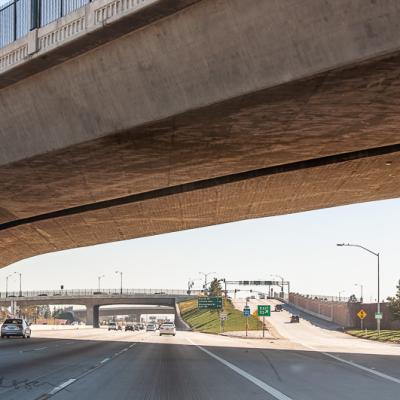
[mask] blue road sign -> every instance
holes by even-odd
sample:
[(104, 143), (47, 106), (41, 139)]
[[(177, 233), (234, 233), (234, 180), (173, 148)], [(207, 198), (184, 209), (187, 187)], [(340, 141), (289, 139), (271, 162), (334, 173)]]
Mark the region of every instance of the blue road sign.
[(243, 310), (243, 315), (246, 317), (250, 316), (251, 312), (251, 311), (249, 306), (245, 306)]

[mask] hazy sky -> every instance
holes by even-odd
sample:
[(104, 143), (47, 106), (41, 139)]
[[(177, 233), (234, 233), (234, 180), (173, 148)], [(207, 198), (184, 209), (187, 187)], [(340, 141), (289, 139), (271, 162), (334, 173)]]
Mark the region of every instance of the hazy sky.
[[(216, 275), (231, 280), (270, 280), (270, 274), (279, 274), (291, 281), (292, 289), (301, 293), (337, 295), (340, 290), (345, 290), (344, 296), (355, 292), (359, 296), (359, 289), (353, 285), (361, 282), (364, 286), (364, 299), (376, 298), (376, 257), (356, 248), (347, 247), (343, 248), (336, 247), (336, 242), (350, 242), (362, 244), (381, 254), (382, 298), (394, 294), (397, 281), (400, 277), (399, 250), (400, 200), (390, 200), (282, 216), (252, 220), (181, 232), (49, 254), (22, 261), (0, 270), (0, 288), (4, 291), (6, 275), (15, 271), (23, 273), (23, 289), (57, 289), (61, 283), (67, 288), (96, 288), (98, 276), (103, 274), (102, 287), (113, 288), (119, 286), (119, 277), (115, 272), (116, 268), (124, 272), (124, 286), (134, 288), (186, 288), (188, 278), (200, 278), (199, 271), (216, 271)], [(18, 290), (17, 274), (9, 280), (9, 290)], [(201, 282), (197, 280), (196, 285), (200, 288)]]

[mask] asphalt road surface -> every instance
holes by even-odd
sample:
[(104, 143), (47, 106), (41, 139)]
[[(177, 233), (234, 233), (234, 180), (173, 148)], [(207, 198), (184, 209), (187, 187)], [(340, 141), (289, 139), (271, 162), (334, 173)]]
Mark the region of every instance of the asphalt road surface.
[(345, 336), (338, 337), (335, 331), (325, 330), (306, 321), (296, 326), (285, 325), (285, 313), (274, 313), (271, 319), (278, 329), (284, 327), (289, 338), (285, 338), (280, 331), (280, 338), (275, 340), (233, 338), (189, 332), (178, 332), (176, 337), (160, 337), (156, 332), (118, 332), (96, 329), (34, 332), (32, 339), (5, 339), (0, 341), (0, 400), (12, 399), (99, 400), (105, 399), (176, 400), (248, 399), (287, 400), (335, 400), (339, 399), (358, 400), (394, 400), (400, 398), (400, 346), (372, 343)]

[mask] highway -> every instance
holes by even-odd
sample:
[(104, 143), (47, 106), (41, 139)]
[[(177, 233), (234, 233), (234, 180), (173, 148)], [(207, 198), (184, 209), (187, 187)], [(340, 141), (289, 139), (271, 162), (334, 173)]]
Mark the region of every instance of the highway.
[(400, 388), (400, 346), (366, 342), (303, 321), (298, 325), (286, 324), (288, 313), (273, 313), (271, 319), (278, 330), (286, 325), (288, 338), (279, 333), (279, 338), (272, 340), (236, 338), (188, 332), (178, 332), (176, 337), (160, 337), (154, 332), (121, 332), (102, 329), (89, 329), (46, 331), (34, 331), (31, 340), (13, 339), (0, 341), (0, 399), (37, 400), (51, 399), (61, 400), (100, 399), (186, 400), (235, 399), (300, 400), (373, 399), (388, 400), (398, 399)]

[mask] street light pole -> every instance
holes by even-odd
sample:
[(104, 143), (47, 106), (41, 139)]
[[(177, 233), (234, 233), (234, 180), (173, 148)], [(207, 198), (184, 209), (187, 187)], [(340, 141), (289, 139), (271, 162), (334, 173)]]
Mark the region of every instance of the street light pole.
[(123, 288), (123, 272), (119, 271), (115, 271), (116, 274), (120, 274), (120, 293), (122, 296)]
[(208, 275), (217, 273), (215, 272), (210, 272), (206, 273), (204, 272), (200, 272), (198, 273), (204, 275), (204, 291), (206, 290), (207, 284), (207, 279)]
[(100, 283), (102, 278), (106, 276), (104, 275), (100, 275), (102, 276), (98, 276), (98, 290), (100, 293), (101, 287)]
[(6, 277), (6, 299), (8, 296), (8, 281), (9, 277), (10, 277), (17, 273), (18, 272), (14, 272), (12, 273), (7, 276)]
[(355, 286), (359, 286), (360, 288), (360, 303), (363, 303), (363, 284), (355, 284)]
[(22, 297), (22, 275), (23, 274), (19, 273), (19, 297)]
[(342, 246), (357, 247), (372, 254), (377, 257), (377, 308), (377, 312), (378, 316), (377, 320), (376, 318), (378, 335), (380, 335), (380, 327), (381, 323), (380, 316), (381, 316), (380, 309), (380, 254), (379, 252), (375, 252), (361, 245), (356, 244), (344, 243), (338, 243), (337, 246), (342, 247)]
[(346, 290), (341, 290), (343, 291), (339, 291), (339, 297), (338, 298), (340, 303), (341, 299), (341, 294), (346, 292), (344, 291)]

